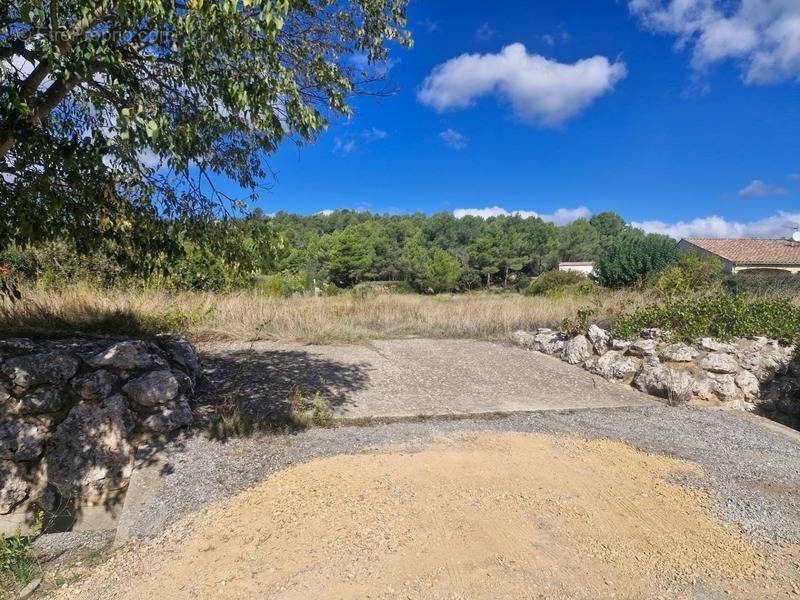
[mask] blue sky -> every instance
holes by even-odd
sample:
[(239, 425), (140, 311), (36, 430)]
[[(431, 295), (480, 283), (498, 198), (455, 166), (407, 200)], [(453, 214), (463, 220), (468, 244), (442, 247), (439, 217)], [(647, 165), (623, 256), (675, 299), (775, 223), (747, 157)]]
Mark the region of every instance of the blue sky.
[(495, 2), (411, 0), (409, 21), (416, 42), (412, 50), (396, 49), (388, 78), (398, 91), (392, 97), (356, 99), (353, 118), (333, 124), (315, 144), (298, 148), (289, 143), (267, 161), (277, 178), (258, 203), (267, 213), (283, 210), (306, 213), (342, 208), (389, 212), (481, 211), (483, 215), (520, 211), (560, 222), (610, 209), (648, 229), (680, 235), (790, 235), (793, 223), (800, 225), (800, 3), (796, 0), (591, 0)]

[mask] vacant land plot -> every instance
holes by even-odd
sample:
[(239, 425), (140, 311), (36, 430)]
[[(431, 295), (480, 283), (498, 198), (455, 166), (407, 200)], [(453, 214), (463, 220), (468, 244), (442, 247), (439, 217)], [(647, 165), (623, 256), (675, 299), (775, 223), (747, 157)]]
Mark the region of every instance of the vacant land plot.
[(253, 291), (224, 293), (204, 292), (174, 292), (162, 290), (102, 289), (80, 284), (57, 289), (26, 289), (21, 301), (15, 303), (0, 301), (0, 330), (25, 334), (38, 333), (48, 335), (61, 331), (101, 332), (114, 334), (179, 330), (195, 341), (232, 340), (273, 340), (323, 343), (412, 336), (505, 339), (515, 330), (557, 326), (566, 317), (573, 317), (579, 308), (590, 305), (601, 323), (622, 312), (636, 308), (648, 302), (648, 294), (630, 290), (608, 291), (589, 296), (528, 297), (517, 294), (474, 294), (430, 296), (392, 294), (358, 298), (348, 293), (328, 298), (270, 298)]
[(704, 478), (703, 470), (694, 463), (646, 454), (620, 442), (521, 433), (453, 435), (425, 445), (396, 443), (368, 454), (326, 457), (280, 472), (250, 490), (183, 521), (166, 536), (124, 550), (85, 581), (62, 592), (63, 597), (78, 598), (421, 597), (682, 597), (725, 598), (783, 597), (796, 592), (800, 547), (791, 544), (762, 546), (716, 516), (706, 493), (679, 485), (677, 478)]

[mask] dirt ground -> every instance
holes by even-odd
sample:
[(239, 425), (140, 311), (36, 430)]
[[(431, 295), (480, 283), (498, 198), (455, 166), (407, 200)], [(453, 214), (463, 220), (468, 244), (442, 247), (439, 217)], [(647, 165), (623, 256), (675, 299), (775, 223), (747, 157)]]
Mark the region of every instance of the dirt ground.
[(785, 598), (799, 595), (800, 546), (760, 546), (714, 516), (707, 495), (677, 483), (677, 478), (704, 477), (696, 464), (641, 452), (621, 442), (523, 433), (454, 434), (426, 446), (387, 446), (370, 454), (337, 456), (315, 460), (278, 473), (248, 491), (187, 518), (158, 539), (127, 546), (83, 580), (56, 592), (62, 598), (396, 598), (530, 598)]

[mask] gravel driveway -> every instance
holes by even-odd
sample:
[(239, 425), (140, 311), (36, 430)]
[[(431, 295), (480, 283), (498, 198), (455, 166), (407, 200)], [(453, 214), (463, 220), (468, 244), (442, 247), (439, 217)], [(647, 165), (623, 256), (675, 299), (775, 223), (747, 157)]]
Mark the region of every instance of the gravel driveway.
[(644, 451), (692, 461), (704, 470), (706, 478), (687, 478), (682, 483), (707, 490), (714, 501), (714, 510), (726, 522), (738, 525), (752, 537), (764, 541), (800, 544), (800, 442), (795, 432), (781, 430), (767, 422), (741, 414), (691, 407), (642, 406), (632, 407), (554, 411), (494, 418), (475, 418), (397, 423), (369, 426), (346, 426), (333, 429), (314, 429), (295, 434), (219, 440), (209, 439), (201, 434), (173, 442), (162, 453), (157, 489), (129, 517), (129, 534), (135, 538), (156, 535), (178, 519), (202, 507), (234, 495), (275, 472), (318, 458), (347, 454), (369, 453), (377, 448), (395, 444), (422, 448), (427, 443), (458, 432), (527, 432), (620, 440)]

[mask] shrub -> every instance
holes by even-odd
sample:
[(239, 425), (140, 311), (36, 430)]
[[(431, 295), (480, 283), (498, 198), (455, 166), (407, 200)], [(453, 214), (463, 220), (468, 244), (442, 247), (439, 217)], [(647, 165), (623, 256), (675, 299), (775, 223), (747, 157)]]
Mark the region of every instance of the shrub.
[(639, 284), (649, 276), (660, 273), (677, 261), (677, 246), (674, 240), (665, 236), (654, 235), (628, 234), (615, 240), (595, 264), (596, 280), (604, 286), (614, 288), (629, 287)]
[(589, 325), (588, 321), (590, 316), (595, 313), (594, 309), (585, 307), (578, 310), (575, 319), (566, 318), (562, 320), (559, 329), (566, 337), (573, 337), (586, 332)]
[(565, 271), (554, 270), (543, 273), (534, 279), (527, 289), (525, 293), (531, 295), (539, 295), (570, 286), (587, 282), (587, 278), (579, 273), (571, 271)]
[(786, 271), (771, 269), (760, 269), (756, 270), (745, 270), (729, 277), (726, 282), (730, 291), (734, 293), (766, 294), (771, 295), (787, 295), (800, 294), (800, 274), (792, 274)]
[(330, 282), (323, 285), (322, 292), (325, 297), (331, 297), (339, 295), (341, 293), (341, 289), (334, 283)]
[(656, 289), (665, 296), (680, 296), (698, 292), (705, 292), (721, 288), (724, 278), (724, 268), (722, 262), (715, 257), (693, 253), (685, 253), (680, 256), (675, 265), (664, 270), (657, 278), (655, 284)]
[(764, 335), (788, 344), (800, 338), (800, 307), (793, 305), (790, 299), (783, 297), (766, 297), (756, 298), (744, 295), (721, 294), (703, 298), (673, 300), (661, 305), (652, 305), (619, 318), (613, 328), (613, 335), (623, 338), (631, 338), (644, 328), (656, 327), (669, 331), (677, 337), (689, 341), (706, 335), (724, 339)]
[(262, 276), (257, 277), (255, 281), (255, 289), (266, 296), (274, 298), (283, 298), (291, 296), (295, 292), (302, 292), (304, 289), (304, 283), (300, 277), (294, 275), (274, 274), (276, 275)]

